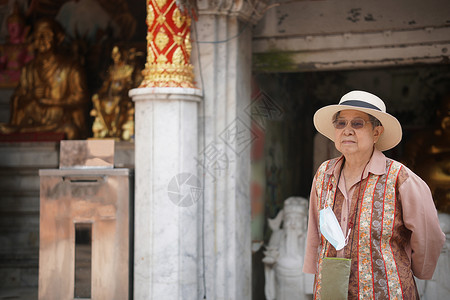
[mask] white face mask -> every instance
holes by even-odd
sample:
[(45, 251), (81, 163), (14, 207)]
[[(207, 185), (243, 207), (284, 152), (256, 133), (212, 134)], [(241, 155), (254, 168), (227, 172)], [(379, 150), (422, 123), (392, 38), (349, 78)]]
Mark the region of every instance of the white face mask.
[(324, 209), (320, 210), (320, 232), (326, 239), (329, 242), (337, 249), (335, 250), (341, 250), (346, 244), (346, 240), (343, 232), (333, 211), (330, 206)]

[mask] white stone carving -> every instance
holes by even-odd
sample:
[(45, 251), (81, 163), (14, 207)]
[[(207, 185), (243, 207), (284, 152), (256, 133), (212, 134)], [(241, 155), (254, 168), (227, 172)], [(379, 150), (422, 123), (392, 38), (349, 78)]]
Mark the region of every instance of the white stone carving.
[(301, 197), (291, 197), (284, 201), (284, 207), (274, 219), (268, 219), (272, 234), (263, 259), (265, 270), (265, 291), (266, 299), (271, 300), (284, 300), (295, 299), (299, 300), (308, 299), (305, 281), (306, 277), (302, 270), (307, 228), (308, 204), (308, 200)]

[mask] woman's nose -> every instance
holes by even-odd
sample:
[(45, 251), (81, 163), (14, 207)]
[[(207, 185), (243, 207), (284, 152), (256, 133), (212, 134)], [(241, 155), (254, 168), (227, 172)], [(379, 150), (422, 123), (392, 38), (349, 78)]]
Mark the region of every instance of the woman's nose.
[(343, 132), (345, 135), (349, 135), (354, 134), (354, 130), (351, 126), (350, 123), (344, 128)]

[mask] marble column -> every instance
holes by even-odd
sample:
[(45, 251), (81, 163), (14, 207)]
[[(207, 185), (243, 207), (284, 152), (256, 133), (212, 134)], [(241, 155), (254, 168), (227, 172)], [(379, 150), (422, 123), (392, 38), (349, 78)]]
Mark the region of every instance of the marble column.
[[(154, 299), (241, 299), (251, 299), (251, 247), (250, 208), (250, 144), (258, 137), (251, 129), (250, 103), (251, 83), (251, 28), (258, 16), (257, 1), (253, 3), (227, 0), (222, 2), (210, 1), (196, 1), (197, 21), (191, 25), (192, 54), (191, 58), (197, 89), (184, 86), (177, 88), (162, 87), (159, 80), (167, 78), (168, 73), (162, 77), (153, 75), (160, 69), (147, 67), (145, 87), (130, 91), (136, 110), (135, 115), (136, 129), (135, 144), (136, 184), (135, 191), (134, 298), (139, 300)], [(152, 50), (163, 48), (162, 39), (156, 39), (148, 59), (156, 62), (161, 61), (150, 56), (160, 54)], [(156, 22), (163, 19), (151, 14), (157, 10), (155, 5), (150, 11), (147, 21)], [(188, 205), (180, 197), (191, 194), (192, 203)], [(157, 37), (156, 29), (147, 36), (147, 40)], [(175, 185), (179, 187), (178, 196), (173, 191)], [(154, 0), (161, 7), (166, 2)], [(190, 182), (185, 178), (192, 174)]]
[[(199, 110), (199, 149), (198, 166), (204, 185), (204, 202), (199, 213), (201, 220), (199, 231), (201, 235), (199, 242), (199, 291), (201, 299), (251, 299), (251, 220), (250, 185), (250, 153), (251, 143), (259, 137), (251, 129), (251, 50), (252, 26), (258, 16), (254, 14), (258, 9), (244, 1), (207, 1), (197, 1), (198, 11), (198, 21), (193, 24), (191, 37), (193, 45), (192, 62), (198, 87), (203, 90), (204, 98)], [(253, 5), (260, 3), (256, 0)]]
[(198, 152), (198, 104), (201, 99), (201, 90), (195, 88), (190, 55), (191, 50), (190, 37), (191, 18), (176, 0), (147, 0), (147, 63), (143, 72), (144, 78), (139, 88), (131, 90), (129, 94), (135, 103), (135, 193), (134, 292), (134, 299), (145, 300), (198, 299), (198, 202), (203, 192), (201, 181), (197, 178), (197, 167), (195, 159)]
[(194, 158), (197, 153), (197, 109), (201, 98), (200, 90), (191, 88), (138, 88), (130, 91), (130, 95), (135, 103), (135, 216), (134, 271), (134, 299), (144, 300), (175, 299), (198, 299), (198, 208), (198, 201), (201, 194), (201, 183), (197, 178), (197, 167)]

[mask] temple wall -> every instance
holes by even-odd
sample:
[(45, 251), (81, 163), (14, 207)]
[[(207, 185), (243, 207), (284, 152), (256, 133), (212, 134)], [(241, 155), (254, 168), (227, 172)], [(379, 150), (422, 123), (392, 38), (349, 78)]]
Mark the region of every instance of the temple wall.
[(375, 67), (421, 63), (440, 63), (448, 60), (449, 43), (448, 38), (450, 32), (449, 19), (450, 7), (446, 0), (433, 0), (425, 2), (420, 0), (382, 1), (304, 1), (270, 2), (268, 11), (254, 29), (253, 40), (254, 69), (270, 71), (307, 71)]

